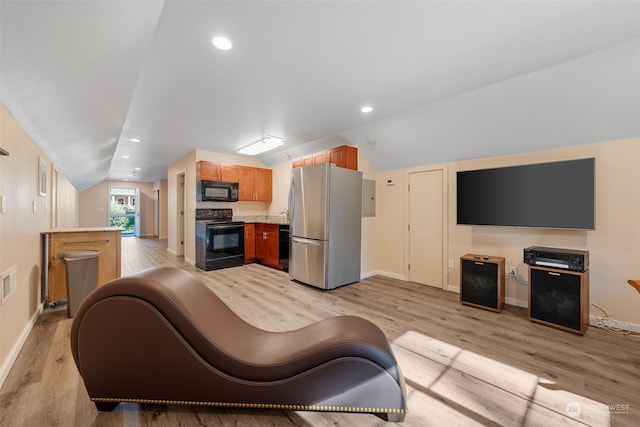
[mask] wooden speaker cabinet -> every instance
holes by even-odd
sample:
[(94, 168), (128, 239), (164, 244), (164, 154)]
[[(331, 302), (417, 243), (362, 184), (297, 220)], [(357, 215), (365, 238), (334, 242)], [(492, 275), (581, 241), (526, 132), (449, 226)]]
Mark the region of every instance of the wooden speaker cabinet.
[(581, 335), (586, 331), (589, 320), (589, 270), (578, 272), (535, 266), (529, 266), (529, 292), (528, 311), (530, 320), (539, 323)]
[(504, 301), (505, 259), (501, 257), (486, 256), (471, 254), (466, 254), (460, 258), (461, 268), (460, 302), (463, 304), (498, 312), (502, 309)]

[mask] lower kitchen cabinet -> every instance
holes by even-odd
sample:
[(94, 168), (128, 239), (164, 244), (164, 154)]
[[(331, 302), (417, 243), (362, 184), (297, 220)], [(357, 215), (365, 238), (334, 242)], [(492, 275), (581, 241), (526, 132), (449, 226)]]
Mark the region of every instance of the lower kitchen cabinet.
[(279, 264), (279, 226), (276, 224), (269, 224), (259, 223), (255, 225), (255, 255), (257, 260), (261, 263), (277, 268), (281, 268)]
[(255, 262), (256, 258), (256, 241), (255, 224), (251, 223), (245, 223), (244, 227), (245, 239), (244, 249), (245, 253), (245, 263)]

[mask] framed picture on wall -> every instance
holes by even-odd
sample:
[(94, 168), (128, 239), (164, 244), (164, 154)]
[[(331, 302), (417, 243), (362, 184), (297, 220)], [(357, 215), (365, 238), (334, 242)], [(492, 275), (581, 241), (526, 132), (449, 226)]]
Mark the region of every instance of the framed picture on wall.
[(47, 196), (47, 176), (48, 168), (46, 160), (40, 157), (39, 158), (39, 162), (38, 185), (39, 196)]

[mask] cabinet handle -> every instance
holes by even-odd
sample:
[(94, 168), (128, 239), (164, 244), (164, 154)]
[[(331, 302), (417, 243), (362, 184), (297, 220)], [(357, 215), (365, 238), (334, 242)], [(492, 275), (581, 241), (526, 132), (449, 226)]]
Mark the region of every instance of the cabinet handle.
[(560, 273), (552, 272), (546, 272), (550, 275), (556, 276), (560, 276)]
[(482, 266), (485, 264), (481, 262), (475, 262), (476, 265), (480, 265)]
[(94, 244), (107, 243), (110, 241), (107, 239), (103, 240), (99, 240), (83, 241), (67, 242), (63, 242), (63, 245), (75, 245)]

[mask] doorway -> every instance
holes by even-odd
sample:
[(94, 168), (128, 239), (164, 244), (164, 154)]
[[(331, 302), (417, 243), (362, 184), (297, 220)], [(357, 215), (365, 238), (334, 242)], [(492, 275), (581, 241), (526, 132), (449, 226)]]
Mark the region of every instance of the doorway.
[(109, 226), (123, 228), (122, 236), (132, 236), (140, 234), (139, 197), (139, 189), (135, 188), (110, 187), (109, 192)]
[(410, 281), (443, 289), (444, 282), (443, 267), (444, 256), (443, 251), (444, 243), (443, 210), (444, 206), (443, 189), (443, 169), (432, 170), (409, 173), (409, 254), (408, 277)]

